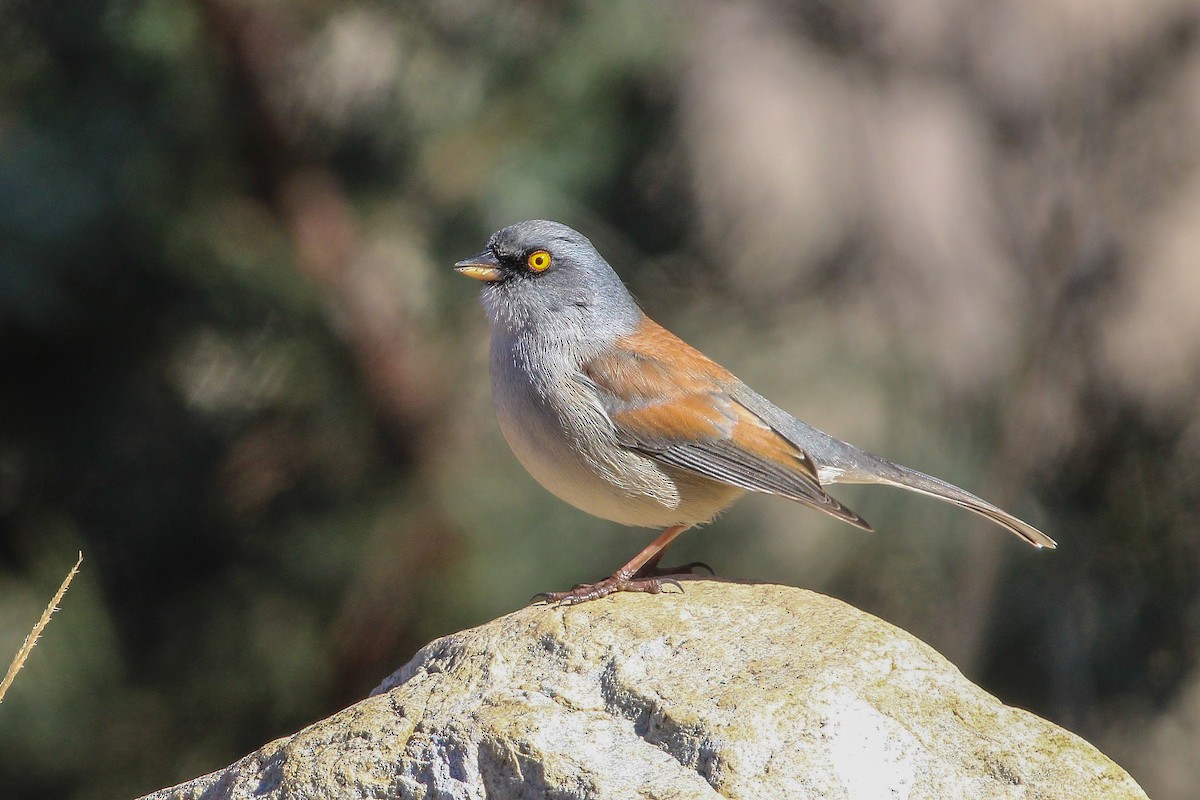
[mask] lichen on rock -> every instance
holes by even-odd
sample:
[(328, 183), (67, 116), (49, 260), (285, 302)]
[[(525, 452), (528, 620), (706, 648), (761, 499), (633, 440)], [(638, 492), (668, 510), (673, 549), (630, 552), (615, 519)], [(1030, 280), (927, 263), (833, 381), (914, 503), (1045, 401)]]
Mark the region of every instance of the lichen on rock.
[(830, 597), (782, 586), (689, 581), (684, 595), (621, 594), (573, 607), (534, 606), (433, 642), (382, 684), (371, 697), (206, 777), (149, 795), (146, 800), (302, 798), (836, 798), (1142, 798), (1146, 796), (1125, 772), (1084, 740), (1032, 714), (1006, 706), (973, 684), (932, 648), (889, 624)]

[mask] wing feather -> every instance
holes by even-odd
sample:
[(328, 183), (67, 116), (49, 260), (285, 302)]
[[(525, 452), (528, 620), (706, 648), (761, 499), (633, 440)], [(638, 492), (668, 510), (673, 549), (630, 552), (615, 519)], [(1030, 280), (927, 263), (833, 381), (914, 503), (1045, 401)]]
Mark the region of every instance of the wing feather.
[(868, 523), (823, 490), (817, 476), (817, 467), (808, 454), (735, 399), (725, 387), (740, 385), (736, 377), (647, 318), (638, 332), (617, 341), (614, 353), (597, 357), (583, 366), (581, 378), (594, 392), (615, 427), (621, 444), (665, 464), (751, 491), (776, 494), (824, 512), (870, 531)]

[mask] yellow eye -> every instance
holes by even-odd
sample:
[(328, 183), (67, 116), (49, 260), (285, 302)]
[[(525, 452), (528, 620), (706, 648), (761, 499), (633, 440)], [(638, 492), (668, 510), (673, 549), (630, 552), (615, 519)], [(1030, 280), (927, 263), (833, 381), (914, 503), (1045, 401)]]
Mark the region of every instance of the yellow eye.
[(536, 272), (542, 272), (549, 268), (551, 264), (551, 256), (546, 250), (539, 250), (530, 254), (527, 258), (526, 262), (529, 268)]

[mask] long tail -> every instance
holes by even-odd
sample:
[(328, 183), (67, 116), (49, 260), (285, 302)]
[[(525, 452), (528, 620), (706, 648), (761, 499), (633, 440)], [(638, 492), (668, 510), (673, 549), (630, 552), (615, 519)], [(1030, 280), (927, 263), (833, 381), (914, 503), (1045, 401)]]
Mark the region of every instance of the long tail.
[(1040, 530), (998, 507), (959, 487), (937, 478), (875, 456), (869, 456), (871, 462), (869, 467), (859, 461), (856, 469), (838, 477), (836, 482), (847, 483), (868, 483), (894, 486), (944, 500), (976, 513), (1004, 527), (1037, 548), (1056, 549), (1056, 542)]
[(925, 494), (957, 505), (987, 518), (1007, 529), (1037, 548), (1056, 549), (1055, 541), (1036, 528), (980, 498), (948, 482), (881, 458), (835, 438), (795, 418), (743, 384), (739, 384), (733, 391), (737, 400), (756, 414), (787, 439), (803, 450), (817, 463), (820, 483), (863, 483), (889, 485)]
[(1035, 547), (1053, 549), (1058, 547), (1055, 542), (1032, 525), (989, 503), (985, 500), (947, 482), (906, 467), (888, 462), (900, 475), (886, 475), (880, 482), (928, 495), (963, 507), (968, 511), (972, 511), (1011, 531)]

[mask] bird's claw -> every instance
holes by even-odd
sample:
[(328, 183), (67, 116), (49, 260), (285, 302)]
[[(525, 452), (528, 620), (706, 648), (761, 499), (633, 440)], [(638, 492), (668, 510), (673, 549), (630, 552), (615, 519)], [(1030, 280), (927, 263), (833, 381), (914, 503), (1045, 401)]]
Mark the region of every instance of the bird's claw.
[(531, 598), (530, 604), (571, 606), (597, 599), (619, 592), (641, 592), (653, 594), (665, 593), (666, 587), (674, 587), (681, 594), (685, 592), (680, 581), (667, 575), (659, 576), (624, 578), (613, 576), (592, 584), (582, 584), (563, 592), (546, 592), (540, 593)]

